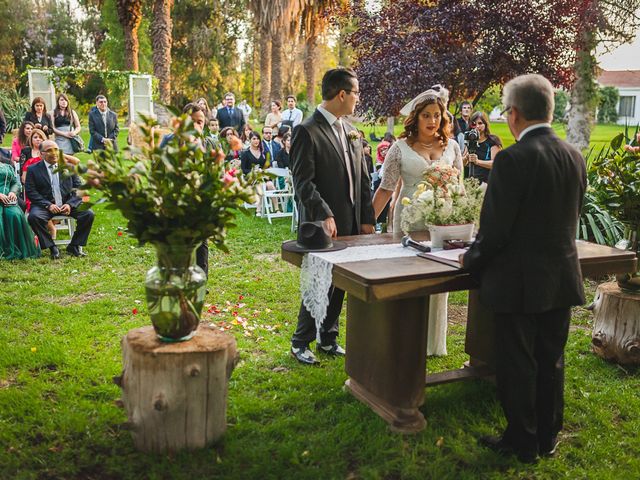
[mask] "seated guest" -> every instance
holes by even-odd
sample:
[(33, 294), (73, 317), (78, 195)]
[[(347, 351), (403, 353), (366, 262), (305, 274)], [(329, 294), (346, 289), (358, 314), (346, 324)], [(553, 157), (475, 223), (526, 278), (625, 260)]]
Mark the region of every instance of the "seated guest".
[(268, 163), (273, 164), (273, 163), (277, 157), (278, 153), (281, 149), (281, 145), (273, 139), (273, 128), (269, 126), (265, 126), (262, 130), (263, 137), (262, 144), (262, 148)]
[(276, 155), (276, 159), (273, 166), (279, 168), (289, 168), (290, 164), (290, 159), (289, 155), (291, 146), (291, 134), (288, 133), (284, 135), (283, 140), (284, 148), (280, 149)]
[(11, 158), (15, 163), (19, 163), (22, 150), (29, 145), (28, 143), (30, 138), (34, 127), (33, 123), (28, 121), (24, 121), (20, 126), (17, 135), (13, 139), (11, 147)]
[(287, 133), (292, 134), (292, 130), (290, 126), (286, 125), (283, 125), (278, 128), (274, 141), (276, 145), (275, 148), (277, 150), (284, 148), (283, 139), (284, 137)]
[(21, 190), (20, 182), (13, 167), (6, 164), (0, 163), (0, 258), (10, 260), (40, 257), (40, 250), (35, 244), (34, 235), (23, 212), (17, 204), (18, 196)]
[(390, 132), (385, 132), (383, 139), (378, 145), (376, 149), (376, 163), (383, 164), (386, 156), (387, 152), (391, 146), (396, 141), (396, 137)]
[(48, 136), (46, 137), (53, 135), (53, 122), (50, 115), (47, 112), (44, 98), (40, 97), (35, 97), (32, 102), (30, 111), (25, 114), (24, 121), (29, 121), (33, 123), (35, 128), (43, 131)]
[(463, 157), (464, 164), (469, 166), (469, 177), (478, 179), (482, 183), (488, 183), (491, 169), (493, 165), (493, 161), (498, 152), (502, 149), (502, 143), (499, 137), (490, 133), (489, 119), (483, 111), (474, 112), (470, 119), (470, 127), (474, 128), (478, 131), (479, 137), (477, 144), (470, 148), (476, 153), (469, 153), (469, 148), (464, 152)]
[(250, 145), (250, 135), (253, 131), (251, 125), (247, 124), (245, 124), (242, 131), (241, 136), (240, 138), (243, 143), (243, 150), (249, 149)]
[(262, 148), (260, 135), (254, 131), (249, 134), (249, 140), (250, 144), (248, 149), (242, 151), (240, 157), (242, 173), (249, 174), (256, 165), (261, 168), (265, 167), (266, 158)]
[(207, 100), (203, 97), (199, 97), (195, 102), (192, 102), (199, 106), (204, 113), (205, 114), (205, 118), (211, 118), (215, 119), (217, 114), (216, 110), (213, 110), (213, 111), (209, 108)]
[(208, 123), (208, 132), (206, 132), (208, 141), (212, 144), (215, 150), (222, 150), (222, 146), (219, 137), (219, 121), (215, 118), (209, 118)]
[(225, 162), (229, 162), (236, 161), (239, 165), (240, 159), (240, 155), (242, 151), (242, 142), (240, 139), (238, 134), (234, 128), (230, 127), (227, 127), (222, 129), (220, 133), (220, 139), (224, 141), (225, 148), (222, 149), (226, 152), (225, 158)]
[(44, 160), (30, 167), (27, 172), (25, 187), (27, 195), (31, 201), (31, 209), (28, 219), (33, 230), (38, 236), (41, 248), (46, 248), (50, 249), (52, 259), (59, 259), (60, 253), (47, 229), (47, 224), (51, 218), (57, 215), (67, 215), (77, 220), (77, 228), (66, 250), (68, 254), (78, 257), (86, 255), (79, 248), (86, 245), (95, 215), (92, 210), (79, 211), (78, 208), (82, 202), (81, 198), (76, 195), (76, 189), (83, 183), (76, 175), (68, 176), (60, 176), (57, 170), (57, 162), (59, 154), (58, 148), (55, 142), (47, 140), (42, 145)]
[(25, 183), (27, 169), (32, 165), (39, 162), (41, 159), (41, 145), (47, 138), (45, 133), (39, 129), (34, 129), (29, 139), (28, 144), (21, 152), (20, 159), (19, 159), (22, 183)]

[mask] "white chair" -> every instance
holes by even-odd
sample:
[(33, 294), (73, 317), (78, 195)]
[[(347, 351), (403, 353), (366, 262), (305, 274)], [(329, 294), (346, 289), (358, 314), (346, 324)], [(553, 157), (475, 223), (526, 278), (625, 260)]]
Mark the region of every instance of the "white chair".
[(55, 245), (69, 245), (74, 234), (76, 227), (76, 222), (74, 218), (62, 215), (57, 215), (51, 218), (54, 223), (56, 231), (68, 231), (69, 239), (58, 239), (58, 238), (54, 241)]
[[(294, 197), (293, 186), (289, 170), (285, 168), (269, 168), (264, 171), (271, 173), (277, 176), (273, 181), (275, 188), (271, 190), (267, 190), (266, 186), (266, 182), (262, 184), (261, 201), (261, 206), (260, 210), (263, 217), (266, 217), (269, 223), (272, 224), (272, 218), (293, 217), (293, 211), (287, 211), (290, 202), (295, 204)], [(278, 184), (280, 178), (284, 179), (284, 185), (281, 189)]]

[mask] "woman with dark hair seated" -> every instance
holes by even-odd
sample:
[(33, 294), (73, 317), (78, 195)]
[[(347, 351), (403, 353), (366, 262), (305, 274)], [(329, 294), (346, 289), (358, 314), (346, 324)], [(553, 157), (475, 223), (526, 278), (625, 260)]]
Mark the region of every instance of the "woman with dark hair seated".
[(490, 133), (489, 119), (484, 112), (479, 111), (472, 114), (470, 118), (470, 127), (477, 129), (479, 136), (478, 145), (473, 147), (476, 149), (475, 153), (470, 153), (466, 148), (463, 158), (464, 164), (469, 166), (469, 177), (478, 179), (482, 183), (488, 183), (491, 169), (493, 165), (493, 161), (498, 152), (502, 149), (502, 143), (499, 137)]
[(10, 260), (30, 258), (36, 258), (40, 256), (40, 249), (35, 245), (34, 234), (27, 222), (25, 215), (17, 204), (18, 196), (21, 190), (20, 182), (13, 167), (6, 164), (0, 163), (0, 258)]
[(36, 129), (42, 130), (47, 136), (47, 137), (53, 135), (53, 122), (51, 117), (47, 112), (44, 98), (40, 97), (35, 97), (31, 105), (31, 110), (26, 113), (25, 116), (24, 121), (29, 121), (33, 123)]
[(282, 138), (283, 148), (279, 150), (276, 156), (275, 161), (274, 167), (281, 168), (289, 168), (290, 164), (290, 159), (289, 155), (291, 146), (291, 137), (292, 137), (290, 133), (286, 133)]
[(240, 157), (242, 173), (246, 174), (250, 173), (254, 166), (258, 166), (260, 168), (264, 168), (266, 162), (266, 158), (262, 148), (261, 136), (257, 133), (252, 131), (248, 136), (249, 148), (243, 150)]
[(14, 162), (19, 163), (22, 150), (29, 145), (28, 143), (32, 133), (34, 126), (32, 122), (28, 121), (23, 121), (19, 128), (18, 133), (13, 139), (11, 147), (11, 157)]

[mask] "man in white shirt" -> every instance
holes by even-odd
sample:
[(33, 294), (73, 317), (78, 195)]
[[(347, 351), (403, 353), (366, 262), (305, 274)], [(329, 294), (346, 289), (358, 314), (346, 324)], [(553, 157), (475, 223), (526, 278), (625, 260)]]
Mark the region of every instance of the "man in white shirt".
[(244, 116), (245, 123), (249, 123), (249, 117), (252, 111), (252, 107), (248, 105), (246, 100), (244, 98), (239, 105), (238, 107), (242, 112)]
[(281, 125), (286, 125), (291, 127), (292, 129), (301, 123), (303, 119), (303, 114), (301, 110), (296, 107), (296, 100), (293, 95), (289, 95), (287, 98), (288, 109), (283, 112), (282, 116)]

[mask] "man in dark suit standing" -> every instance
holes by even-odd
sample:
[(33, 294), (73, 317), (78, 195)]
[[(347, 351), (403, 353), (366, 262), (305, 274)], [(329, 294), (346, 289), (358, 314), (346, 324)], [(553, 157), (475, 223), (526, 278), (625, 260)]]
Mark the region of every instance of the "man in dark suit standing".
[(31, 202), (31, 209), (29, 213), (28, 221), (32, 229), (37, 234), (41, 249), (50, 249), (52, 259), (58, 259), (60, 254), (47, 228), (47, 224), (51, 218), (57, 215), (67, 215), (77, 220), (77, 227), (69, 245), (66, 249), (67, 253), (75, 257), (85, 256), (80, 247), (86, 245), (95, 215), (92, 210), (79, 211), (78, 208), (82, 202), (81, 198), (77, 196), (75, 191), (81, 184), (81, 180), (75, 175), (66, 177), (60, 176), (57, 170), (57, 164), (59, 153), (57, 144), (51, 140), (47, 140), (40, 145), (43, 153), (43, 161), (37, 163), (28, 168), (26, 177), (25, 188), (26, 193)]
[(235, 107), (235, 97), (233, 93), (230, 92), (225, 95), (225, 106), (217, 110), (217, 118), (219, 122), (219, 127), (220, 131), (227, 127), (233, 127), (238, 134), (242, 134), (245, 124), (244, 114), (241, 109)]
[(508, 424), (501, 437), (482, 437), (480, 443), (502, 454), (515, 454), (522, 462), (533, 463), (540, 456), (554, 455), (557, 444), (557, 436), (563, 425), (564, 352), (569, 330), (571, 306), (584, 304), (583, 282), (575, 242), (575, 232), (586, 186), (585, 162), (579, 151), (557, 137), (550, 125), (554, 104), (554, 93), (550, 81), (539, 75), (523, 75), (505, 84), (503, 98), (511, 131), (518, 142), (496, 155), (481, 214), (480, 228), (475, 242), (461, 260), (464, 267), (480, 280), (480, 300), (494, 311), (497, 391)]
[[(326, 232), (333, 238), (339, 236), (374, 233), (374, 213), (371, 203), (370, 179), (365, 165), (362, 144), (355, 128), (343, 121), (342, 116), (353, 114), (359, 95), (359, 84), (354, 71), (343, 68), (336, 68), (326, 72), (322, 81), (322, 102), (312, 116), (294, 129), (290, 155), (293, 180), (299, 208), (300, 222), (322, 221)], [(326, 317), (321, 327), (318, 351), (330, 355), (344, 355), (344, 349), (337, 344), (338, 320), (345, 292), (332, 286), (329, 292), (330, 299)], [(300, 363), (311, 364), (318, 362), (308, 346), (316, 337), (315, 321), (307, 309), (301, 304), (297, 327), (292, 339), (291, 353)]]
[(91, 109), (89, 113), (89, 119), (88, 121), (91, 140), (90, 144), (91, 150), (98, 150), (105, 149), (107, 143), (111, 143), (115, 151), (118, 151), (117, 138), (119, 132), (119, 128), (116, 114), (108, 108), (108, 101), (104, 95), (98, 95), (96, 98), (96, 106)]

